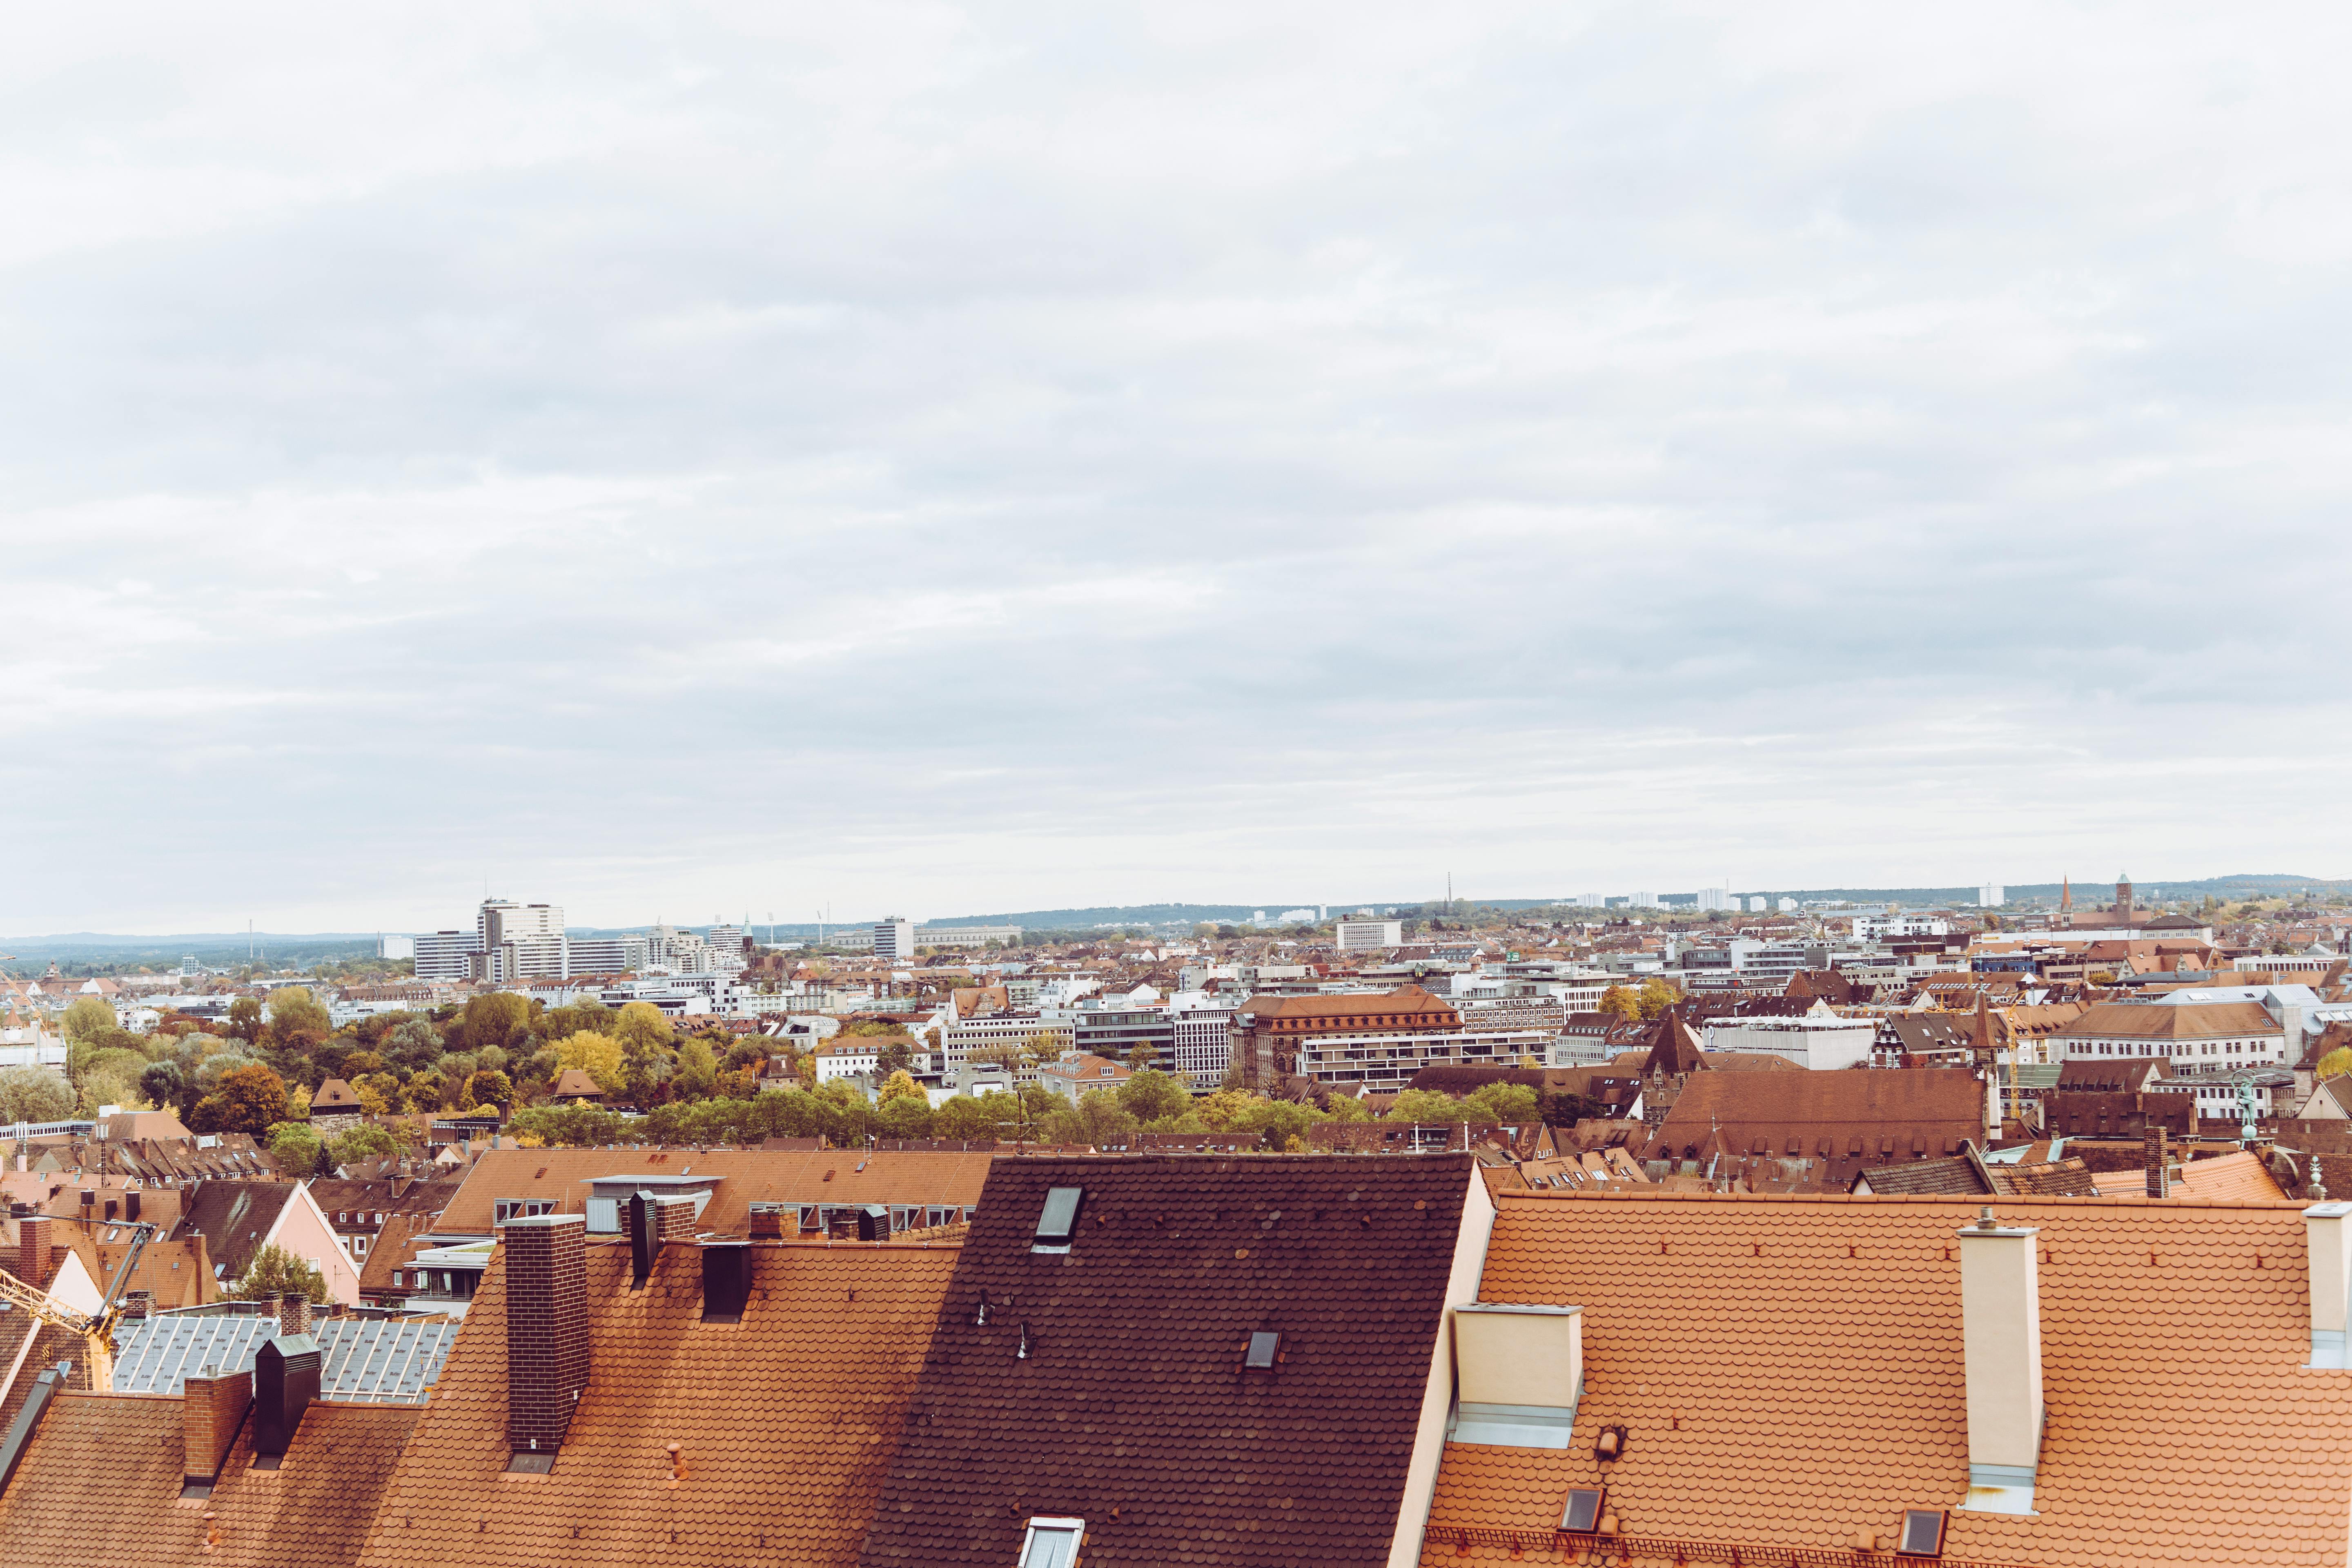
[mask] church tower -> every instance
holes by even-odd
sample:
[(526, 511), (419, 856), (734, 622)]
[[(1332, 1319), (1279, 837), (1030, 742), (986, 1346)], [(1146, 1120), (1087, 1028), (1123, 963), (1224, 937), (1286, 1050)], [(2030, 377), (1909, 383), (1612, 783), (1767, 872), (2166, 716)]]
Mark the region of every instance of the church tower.
[(2062, 912), (2071, 912), (2072, 909), (2070, 879), (2062, 875), (2062, 893), (2059, 908)]
[(2121, 873), (2116, 885), (2115, 913), (2123, 919), (2123, 923), (2129, 923), (2134, 913), (2134, 893), (2133, 885), (2127, 873)]

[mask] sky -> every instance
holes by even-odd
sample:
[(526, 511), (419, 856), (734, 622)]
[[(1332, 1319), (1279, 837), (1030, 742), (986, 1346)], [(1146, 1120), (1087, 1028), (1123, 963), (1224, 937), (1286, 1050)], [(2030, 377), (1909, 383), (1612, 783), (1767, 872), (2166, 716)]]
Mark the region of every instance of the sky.
[(484, 892), (563, 904), (574, 924), (937, 916), (1113, 902), (1496, 898), (1693, 889), (2352, 873), (2342, 795), (2352, 253), (2352, 14), (2326, 6), (2018, 5), (607, 5), (58, 7), (14, 18), (0, 81), (0, 679), (12, 731), (0, 752), (0, 931), (429, 929), (462, 924)]

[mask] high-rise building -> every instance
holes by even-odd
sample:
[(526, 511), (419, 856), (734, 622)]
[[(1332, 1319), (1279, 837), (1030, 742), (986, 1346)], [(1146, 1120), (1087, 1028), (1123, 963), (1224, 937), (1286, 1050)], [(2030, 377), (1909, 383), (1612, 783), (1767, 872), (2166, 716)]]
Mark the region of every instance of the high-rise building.
[(1337, 949), (1341, 952), (1373, 951), (1402, 945), (1402, 921), (1359, 919), (1345, 919), (1336, 923)]
[(415, 976), (420, 980), (462, 981), (473, 978), (473, 962), (478, 951), (478, 934), (460, 930), (450, 930), (416, 935), (414, 939)]
[(915, 952), (914, 926), (912, 921), (898, 917), (876, 923), (873, 929), (874, 952), (877, 959), (893, 962), (902, 962), (912, 959)]
[[(1722, 910), (1734, 907), (1727, 888), (1701, 888), (1696, 894), (1696, 909), (1702, 911)], [(1645, 902), (1650, 895), (1637, 895), (1637, 902)]]
[(2000, 884), (1986, 884), (1978, 889), (1978, 902), (1979, 907), (1988, 909), (1999, 907), (2005, 902), (2005, 889)]
[(584, 938), (566, 936), (566, 977), (627, 973), (640, 971), (647, 966), (647, 941), (643, 935), (624, 935), (616, 937)]
[(521, 904), (507, 900), (486, 900), (479, 908), (474, 962), (474, 979), (500, 984), (525, 978), (562, 978), (565, 973), (565, 924), (562, 908), (544, 904)]

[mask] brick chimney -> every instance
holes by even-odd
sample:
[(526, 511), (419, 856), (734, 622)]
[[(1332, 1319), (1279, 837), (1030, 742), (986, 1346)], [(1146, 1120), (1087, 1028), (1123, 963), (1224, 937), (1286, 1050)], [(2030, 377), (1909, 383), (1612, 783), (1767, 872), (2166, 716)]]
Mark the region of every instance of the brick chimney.
[(253, 1375), (247, 1371), (215, 1376), (208, 1364), (204, 1375), (187, 1377), (184, 1384), (184, 1484), (208, 1488), (217, 1477), (224, 1458), (233, 1443), (253, 1400)]
[(2038, 1286), (2038, 1229), (2000, 1226), (1988, 1206), (1978, 1223), (1959, 1229), (1969, 1481), (1963, 1510), (2031, 1514), (2044, 1414)]
[(300, 1337), (311, 1333), (312, 1304), (308, 1295), (298, 1292), (278, 1298), (276, 1312), (279, 1335), (286, 1337)]
[(48, 1287), (53, 1245), (49, 1218), (45, 1215), (30, 1214), (19, 1218), (19, 1251), (16, 1272), (18, 1278), (35, 1288), (45, 1289)]
[(152, 1290), (130, 1290), (125, 1293), (121, 1315), (124, 1320), (137, 1321), (148, 1318), (153, 1310), (153, 1294)]
[(642, 1189), (629, 1199), (629, 1224), (632, 1245), (632, 1289), (643, 1286), (657, 1259), (662, 1244), (667, 1241), (692, 1241), (695, 1236), (696, 1205), (692, 1195), (659, 1196)]
[(562, 1442), (590, 1371), (585, 1299), (585, 1215), (576, 1214), (528, 1215), (511, 1219), (499, 1227), (505, 1255), (508, 1363), (508, 1434), (510, 1451), (551, 1454)]
[(2168, 1195), (2166, 1174), (2165, 1129), (2159, 1121), (2150, 1121), (2143, 1129), (2146, 1195), (2161, 1198)]

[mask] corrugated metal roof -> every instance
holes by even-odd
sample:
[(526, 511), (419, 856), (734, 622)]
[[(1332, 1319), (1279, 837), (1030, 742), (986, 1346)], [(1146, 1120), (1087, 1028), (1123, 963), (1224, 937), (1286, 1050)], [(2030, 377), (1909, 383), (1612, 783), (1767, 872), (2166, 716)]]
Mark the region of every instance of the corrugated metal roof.
[[(322, 1353), (320, 1398), (421, 1404), (446, 1360), (458, 1324), (403, 1320), (331, 1319), (314, 1321), (311, 1331)], [(262, 1342), (274, 1331), (274, 1321), (262, 1315), (163, 1314), (119, 1324), (114, 1386), (118, 1393), (166, 1395), (181, 1394), (185, 1378), (211, 1365), (219, 1374), (251, 1369)]]

